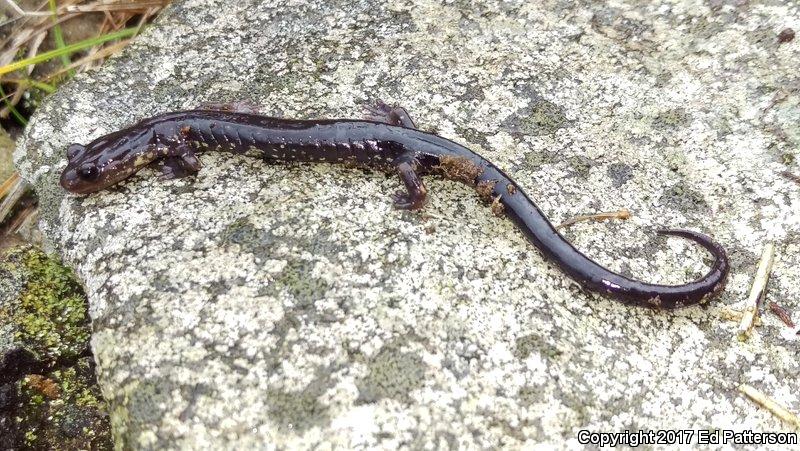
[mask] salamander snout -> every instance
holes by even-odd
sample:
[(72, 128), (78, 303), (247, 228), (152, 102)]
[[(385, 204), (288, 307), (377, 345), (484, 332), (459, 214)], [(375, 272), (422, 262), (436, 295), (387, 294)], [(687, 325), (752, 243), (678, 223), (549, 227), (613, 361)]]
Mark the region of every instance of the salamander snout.
[(60, 183), (63, 188), (71, 192), (78, 193), (88, 193), (96, 190), (96, 186), (100, 173), (99, 167), (92, 163), (87, 163), (82, 165), (75, 167), (70, 164), (64, 170), (61, 175)]
[(99, 175), (99, 170), (95, 164), (90, 163), (77, 165), (78, 156), (86, 153), (86, 147), (78, 143), (71, 143), (67, 149), (67, 155), (68, 165), (61, 174), (60, 183), (63, 188), (69, 191), (78, 193), (85, 192), (88, 184), (85, 182), (92, 182), (96, 180)]
[(98, 190), (103, 184), (101, 177), (105, 172), (99, 164), (98, 158), (89, 154), (85, 145), (74, 143), (67, 148), (67, 154), (68, 164), (61, 174), (60, 183), (63, 188), (71, 192), (84, 194)]

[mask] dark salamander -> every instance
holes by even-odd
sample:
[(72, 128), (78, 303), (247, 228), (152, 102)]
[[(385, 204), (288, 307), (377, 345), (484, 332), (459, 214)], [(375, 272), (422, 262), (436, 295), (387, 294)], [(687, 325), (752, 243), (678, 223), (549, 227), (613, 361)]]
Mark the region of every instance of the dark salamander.
[(395, 206), (402, 209), (418, 209), (423, 206), (427, 193), (421, 175), (438, 174), (470, 184), (490, 203), (495, 213), (507, 215), (543, 254), (584, 287), (628, 304), (657, 308), (675, 308), (707, 301), (721, 293), (730, 267), (724, 249), (706, 235), (686, 230), (659, 230), (660, 234), (677, 236), (696, 241), (714, 256), (715, 260), (709, 272), (698, 280), (681, 285), (650, 284), (631, 279), (606, 269), (585, 256), (560, 235), (540, 210), (505, 173), (481, 156), (450, 140), (418, 130), (402, 108), (391, 108), (379, 101), (366, 120), (291, 120), (272, 118), (221, 105), (163, 114), (144, 120), (128, 128), (100, 137), (87, 145), (73, 144), (68, 149), (68, 164), (61, 177), (61, 185), (71, 192), (84, 194), (100, 190), (123, 180), (147, 165), (158, 165), (166, 179), (193, 175), (202, 167), (195, 153), (207, 148), (242, 153), (255, 149), (262, 151), (268, 162), (326, 162), (358, 165), (398, 173), (407, 191), (395, 196)]

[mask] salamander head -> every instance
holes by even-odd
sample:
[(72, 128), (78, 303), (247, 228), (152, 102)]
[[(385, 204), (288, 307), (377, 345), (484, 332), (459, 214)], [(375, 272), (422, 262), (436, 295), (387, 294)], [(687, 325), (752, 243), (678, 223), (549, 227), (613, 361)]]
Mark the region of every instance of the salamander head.
[(148, 145), (142, 137), (131, 137), (127, 135), (110, 134), (100, 138), (85, 146), (76, 143), (69, 146), (67, 150), (68, 164), (61, 174), (60, 185), (68, 191), (79, 194), (85, 194), (101, 190), (117, 183), (129, 177), (158, 157), (157, 153), (153, 147)]

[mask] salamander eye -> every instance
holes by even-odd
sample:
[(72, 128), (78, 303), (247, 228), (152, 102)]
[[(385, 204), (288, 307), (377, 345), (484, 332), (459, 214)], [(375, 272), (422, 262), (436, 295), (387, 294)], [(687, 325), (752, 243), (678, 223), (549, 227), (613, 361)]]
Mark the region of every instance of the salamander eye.
[(82, 145), (77, 143), (73, 143), (68, 147), (67, 152), (67, 156), (68, 160), (72, 160), (81, 152), (85, 150), (85, 147)]
[(80, 178), (84, 180), (91, 181), (96, 179), (99, 175), (99, 170), (97, 166), (93, 164), (86, 164), (77, 169), (77, 173)]

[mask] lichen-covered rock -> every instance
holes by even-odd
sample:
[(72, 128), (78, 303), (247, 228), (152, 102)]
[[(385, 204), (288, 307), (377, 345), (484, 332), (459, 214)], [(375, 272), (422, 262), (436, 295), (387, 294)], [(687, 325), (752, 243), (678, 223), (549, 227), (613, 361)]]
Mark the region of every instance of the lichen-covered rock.
[[(728, 310), (742, 307), (763, 243), (774, 240), (779, 250), (767, 299), (800, 312), (800, 187), (781, 172), (800, 173), (794, 160), (800, 140), (797, 66), (800, 42), (778, 42), (781, 29), (800, 27), (800, 9), (790, 2), (661, 1), (612, 3), (588, 1), (496, 2), (231, 2), (220, 0), (179, 0), (121, 56), (59, 90), (35, 115), (15, 157), (19, 168), (40, 194), (43, 228), (52, 245), (75, 267), (88, 288), (100, 382), (109, 398), (118, 445), (131, 448), (280, 446), (493, 447), (576, 440), (577, 430), (610, 431), (677, 428), (778, 430), (784, 424), (737, 393), (736, 386), (746, 381), (793, 410), (800, 411), (796, 334), (768, 314), (749, 342), (738, 342)], [(609, 267), (652, 282), (679, 283), (704, 272), (704, 253), (684, 241), (654, 239), (655, 226), (686, 227), (712, 234), (731, 254), (732, 271), (726, 291), (708, 307), (662, 312), (635, 309), (582, 292), (564, 274), (549, 266), (508, 220), (492, 215), (473, 190), (454, 182), (429, 178), (430, 203), (419, 214), (393, 210), (389, 198), (400, 182), (382, 174), (326, 165), (271, 165), (243, 156), (202, 154), (205, 167), (196, 178), (162, 182), (149, 170), (109, 191), (84, 197), (67, 196), (56, 183), (68, 143), (87, 141), (154, 114), (211, 101), (245, 100), (262, 105), (266, 114), (296, 118), (360, 116), (362, 103), (377, 97), (407, 107), (420, 126), (467, 145), (506, 170), (556, 223), (577, 214), (628, 208), (634, 215), (628, 222), (580, 223), (564, 232), (581, 250)]]

